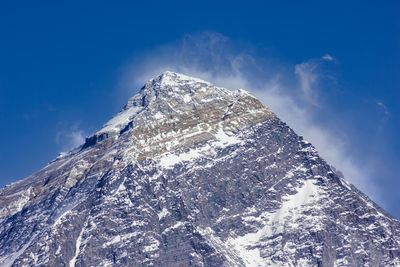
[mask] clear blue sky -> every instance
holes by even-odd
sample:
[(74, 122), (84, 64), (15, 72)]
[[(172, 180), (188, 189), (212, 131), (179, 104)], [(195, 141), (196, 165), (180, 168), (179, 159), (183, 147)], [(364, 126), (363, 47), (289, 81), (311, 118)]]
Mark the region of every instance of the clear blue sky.
[[(122, 107), (133, 92), (121, 89), (121, 80), (128, 66), (135, 62), (135, 69), (140, 69), (140, 60), (162, 47), (180, 40), (187, 34), (198, 34), (205, 31), (215, 32), (229, 39), (231, 43), (249, 51), (252, 55), (281, 66), (283, 72), (291, 72), (302, 63), (320, 64), (321, 57), (328, 54), (335, 59), (324, 75), (332, 80), (326, 87), (319, 86), (320, 105), (313, 107), (316, 123), (334, 132), (334, 128), (340, 128), (346, 139), (350, 143), (348, 147), (361, 168), (372, 169), (373, 182), (379, 187), (382, 203), (393, 215), (400, 219), (400, 176), (398, 171), (400, 164), (400, 34), (400, 1), (295, 1), (181, 1), (153, 2), (149, 1), (84, 1), (0, 1), (0, 187), (27, 176), (43, 167), (62, 151), (79, 141), (79, 136), (91, 133), (103, 124)], [(166, 46), (162, 53), (169, 53)]]

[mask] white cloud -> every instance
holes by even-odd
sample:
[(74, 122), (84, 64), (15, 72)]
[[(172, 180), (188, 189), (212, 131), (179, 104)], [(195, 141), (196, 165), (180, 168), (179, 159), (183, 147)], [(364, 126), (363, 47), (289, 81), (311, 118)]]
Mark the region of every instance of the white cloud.
[(334, 59), (330, 54), (325, 54), (321, 59), (329, 61), (335, 61), (335, 57)]
[(336, 62), (335, 58), (328, 54), (326, 54), (320, 58), (313, 58), (299, 64), (296, 64), (294, 73), (298, 77), (300, 84), (300, 91), (301, 89), (303, 99), (312, 104), (316, 106), (319, 106), (318, 92), (319, 88), (318, 87), (318, 83), (320, 79), (326, 76), (320, 69), (321, 65), (328, 61), (329, 62)]
[(387, 121), (388, 121), (391, 116), (391, 114), (388, 109), (386, 105), (380, 100), (377, 100), (376, 103), (377, 107), (380, 109), (382, 116), (378, 122), (377, 123), (377, 128), (379, 133), (381, 133), (383, 130)]
[(84, 135), (83, 131), (79, 130), (80, 131), (74, 131), (67, 134), (67, 136), (69, 139), (69, 143), (71, 147), (76, 147), (84, 143), (85, 139), (85, 135)]
[[(295, 66), (294, 73), (284, 73), (288, 66), (270, 65), (269, 61), (254, 57), (248, 50), (248, 45), (241, 49), (226, 37), (218, 33), (206, 32), (196, 35), (186, 35), (182, 40), (156, 48), (146, 56), (137, 58), (127, 69), (126, 74), (123, 78), (121, 85), (134, 93), (132, 89), (142, 85), (145, 81), (166, 70), (170, 70), (201, 78), (232, 90), (240, 88), (248, 90), (259, 99), (300, 135), (304, 136), (308, 140), (317, 148), (321, 156), (343, 173), (346, 178), (382, 205), (384, 204), (380, 196), (378, 187), (374, 182), (367, 167), (359, 165), (351, 153), (351, 143), (346, 139), (346, 134), (335, 127), (328, 127), (328, 123), (318, 122), (315, 118), (317, 114), (323, 111), (322, 106), (316, 109), (319, 89), (316, 85), (321, 75), (318, 68), (324, 61), (336, 61), (333, 57), (327, 54), (320, 58), (308, 60)], [(300, 82), (300, 93), (294, 80), (297, 76)], [(307, 101), (299, 101), (300, 96)]]
[(64, 151), (68, 151), (79, 146), (83, 144), (85, 140), (85, 136), (84, 131), (77, 128), (77, 126), (73, 126), (72, 129), (68, 130), (59, 131), (56, 136), (56, 144), (60, 145), (62, 150)]
[(295, 73), (298, 77), (300, 82), (300, 89), (302, 90), (304, 98), (310, 103), (316, 105), (317, 105), (317, 98), (316, 94), (314, 90), (315, 83), (316, 83), (319, 75), (317, 74), (316, 70), (318, 66), (319, 65), (315, 62), (312, 61), (308, 62), (304, 62), (300, 64), (295, 65)]
[(381, 108), (386, 117), (389, 117), (391, 115), (387, 107), (382, 101), (378, 100), (376, 103), (378, 106), (379, 107)]

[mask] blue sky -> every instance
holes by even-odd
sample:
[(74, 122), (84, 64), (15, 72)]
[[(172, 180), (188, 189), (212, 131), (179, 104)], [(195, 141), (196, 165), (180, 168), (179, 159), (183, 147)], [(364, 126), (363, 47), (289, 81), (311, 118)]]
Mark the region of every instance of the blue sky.
[(316, 145), (324, 158), (344, 172), (345, 176), (396, 217), (400, 218), (399, 195), (400, 135), (400, 19), (396, 13), (400, 8), (399, 1), (316, 1), (304, 1), (236, 2), (232, 1), (170, 2), (120, 1), (117, 6), (109, 1), (34, 1), (1, 1), (0, 9), (0, 187), (27, 176), (43, 167), (60, 153), (80, 143), (84, 137), (97, 129), (118, 111), (145, 80), (167, 69), (198, 76), (231, 89), (244, 87), (257, 96), (299, 133)]

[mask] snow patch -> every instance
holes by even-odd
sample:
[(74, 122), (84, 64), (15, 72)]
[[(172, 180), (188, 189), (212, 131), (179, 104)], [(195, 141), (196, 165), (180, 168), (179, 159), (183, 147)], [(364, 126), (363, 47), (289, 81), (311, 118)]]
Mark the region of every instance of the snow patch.
[(161, 119), (165, 116), (160, 112), (159, 111), (155, 114), (154, 115), (153, 117), (157, 120)]
[(169, 169), (179, 163), (188, 162), (192, 162), (199, 158), (205, 157), (211, 153), (215, 153), (215, 149), (220, 148), (220, 149), (237, 144), (241, 144), (245, 143), (238, 137), (233, 135), (228, 135), (222, 130), (221, 126), (218, 131), (215, 135), (215, 139), (212, 140), (202, 146), (197, 148), (192, 148), (188, 150), (190, 151), (183, 152), (179, 154), (169, 153), (162, 155), (159, 159), (160, 166), (165, 169)]
[(8, 195), (9, 198), (14, 198), (15, 200), (10, 202), (7, 206), (0, 208), (0, 218), (1, 218), (6, 215), (10, 216), (22, 210), (25, 205), (29, 202), (32, 190), (32, 187), (27, 188), (29, 189), (23, 190), (11, 195)]
[(114, 237), (111, 241), (105, 243), (105, 245), (104, 243), (102, 247), (104, 248), (113, 244), (117, 243), (121, 241), (121, 237), (122, 236), (118, 235)]
[(188, 84), (199, 83), (203, 83), (209, 85), (210, 85), (210, 83), (206, 81), (196, 78), (175, 72), (167, 71), (162, 75), (162, 85), (166, 85), (173, 86), (178, 85), (181, 83)]
[(164, 207), (158, 214), (158, 216), (159, 220), (160, 220), (165, 217), (169, 214), (169, 211)]
[(127, 125), (134, 115), (138, 114), (143, 108), (144, 107), (142, 107), (133, 106), (128, 109), (124, 110), (119, 113), (104, 125), (103, 128), (97, 133), (114, 132), (118, 132), (121, 130)]
[[(296, 219), (301, 216), (302, 209), (307, 205), (309, 206), (315, 202), (318, 197), (318, 186), (314, 184), (312, 180), (306, 180), (302, 186), (298, 190), (296, 194), (292, 195), (288, 195), (282, 204), (281, 208), (272, 213), (267, 212), (260, 215), (257, 221), (261, 221), (268, 222), (261, 229), (256, 232), (247, 234), (243, 236), (230, 237), (227, 242), (238, 251), (240, 257), (245, 261), (247, 266), (266, 266), (266, 259), (263, 259), (260, 255), (260, 251), (257, 245), (264, 239), (275, 235), (284, 232), (284, 227), (289, 226), (284, 222), (291, 216), (290, 221), (294, 224), (290, 226), (294, 228), (299, 227), (296, 223)], [(272, 261), (270, 264), (274, 264)]]
[(183, 100), (185, 103), (189, 103), (191, 100), (192, 99), (190, 95), (187, 94), (183, 96)]
[(82, 236), (85, 229), (87, 225), (87, 221), (86, 221), (76, 241), (75, 248), (75, 253), (74, 257), (70, 260), (69, 265), (69, 267), (75, 267), (76, 260), (80, 252), (80, 246), (82, 242)]

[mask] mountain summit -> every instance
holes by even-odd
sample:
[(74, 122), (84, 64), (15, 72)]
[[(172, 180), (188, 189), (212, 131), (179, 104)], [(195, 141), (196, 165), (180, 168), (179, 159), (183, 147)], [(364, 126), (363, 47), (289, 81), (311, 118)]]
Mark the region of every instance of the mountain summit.
[(166, 72), (146, 83), (137, 95), (133, 96), (122, 110), (99, 130), (88, 137), (83, 145), (67, 153), (61, 155), (35, 174), (0, 190), (0, 266), (400, 266), (400, 222), (388, 214), (352, 185), (337, 175), (334, 169), (321, 158), (311, 144), (300, 137), (258, 100), (244, 90), (230, 91), (199, 79), (172, 72)]

